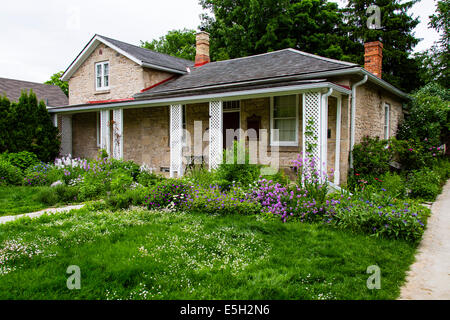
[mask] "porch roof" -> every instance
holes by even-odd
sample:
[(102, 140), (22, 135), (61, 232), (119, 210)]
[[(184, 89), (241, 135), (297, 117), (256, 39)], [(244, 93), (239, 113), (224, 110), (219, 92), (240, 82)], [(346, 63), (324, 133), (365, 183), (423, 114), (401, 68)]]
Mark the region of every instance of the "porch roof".
[(343, 94), (350, 95), (351, 91), (344, 87), (322, 79), (314, 80), (294, 80), (275, 83), (268, 87), (267, 83), (243, 85), (237, 87), (209, 89), (206, 93), (192, 92), (180, 92), (176, 95), (172, 93), (167, 96), (162, 95), (150, 97), (146, 99), (139, 99), (117, 102), (107, 102), (95, 104), (82, 104), (48, 108), (49, 113), (73, 113), (86, 111), (93, 111), (102, 109), (127, 108), (135, 108), (159, 106), (166, 106), (172, 104), (184, 104), (204, 102), (215, 100), (225, 100), (247, 99), (259, 97), (278, 95), (299, 93), (302, 91), (327, 89), (331, 88), (336, 92)]

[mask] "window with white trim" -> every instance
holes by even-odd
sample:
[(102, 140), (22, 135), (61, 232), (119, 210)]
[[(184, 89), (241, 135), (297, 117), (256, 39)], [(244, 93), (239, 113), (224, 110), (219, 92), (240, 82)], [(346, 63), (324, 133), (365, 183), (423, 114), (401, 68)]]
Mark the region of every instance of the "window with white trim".
[(390, 110), (390, 105), (386, 103), (384, 105), (384, 137), (385, 139), (389, 139), (389, 134)]
[[(271, 145), (286, 146), (298, 146), (298, 125), (299, 121), (298, 104), (298, 95), (287, 95), (285, 96), (277, 96), (271, 98), (271, 116), (270, 120), (271, 128)], [(274, 130), (278, 130), (278, 140), (275, 134)]]
[(104, 62), (100, 62), (95, 64), (96, 80), (96, 90), (105, 90), (109, 89), (109, 63), (110, 62), (106, 61)]

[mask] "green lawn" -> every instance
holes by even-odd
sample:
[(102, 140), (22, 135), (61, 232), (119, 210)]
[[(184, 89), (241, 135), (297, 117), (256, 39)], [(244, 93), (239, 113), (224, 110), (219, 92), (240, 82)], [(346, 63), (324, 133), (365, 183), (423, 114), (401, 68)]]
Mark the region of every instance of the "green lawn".
[[(0, 299), (396, 299), (406, 271), (413, 260), (415, 246), (403, 241), (379, 239), (347, 232), (320, 225), (266, 221), (254, 216), (210, 216), (203, 214), (188, 214), (176, 212), (153, 212), (139, 209), (115, 212), (80, 210), (31, 220), (27, 218), (0, 226)], [(81, 290), (68, 290), (66, 286), (68, 265), (78, 265), (81, 270)], [(381, 267), (381, 290), (368, 290), (366, 268), (372, 264)]]
[(0, 216), (13, 215), (32, 212), (47, 208), (49, 206), (37, 200), (37, 194), (42, 187), (16, 186), (12, 187), (8, 187), (0, 186)]

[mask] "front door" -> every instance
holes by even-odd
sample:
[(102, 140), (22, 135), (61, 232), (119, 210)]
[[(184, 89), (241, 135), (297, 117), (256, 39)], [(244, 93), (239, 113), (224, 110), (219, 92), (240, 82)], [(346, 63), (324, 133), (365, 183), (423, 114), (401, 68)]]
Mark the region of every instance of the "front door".
[(240, 128), (240, 112), (238, 111), (236, 112), (224, 112), (223, 115), (223, 144), (224, 148), (227, 148), (233, 145), (233, 142), (239, 138), (235, 136), (231, 141), (227, 141), (226, 132), (227, 129), (231, 129), (236, 130)]

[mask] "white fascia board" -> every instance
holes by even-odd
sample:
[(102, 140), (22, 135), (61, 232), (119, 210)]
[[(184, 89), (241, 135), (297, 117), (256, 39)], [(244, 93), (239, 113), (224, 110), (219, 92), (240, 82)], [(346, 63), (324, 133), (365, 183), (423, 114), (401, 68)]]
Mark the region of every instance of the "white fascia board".
[(312, 83), (311, 84), (297, 85), (273, 88), (253, 89), (248, 90), (222, 93), (207, 94), (195, 95), (186, 97), (163, 98), (148, 100), (134, 100), (109, 104), (86, 106), (60, 107), (55, 107), (47, 109), (51, 113), (75, 113), (81, 111), (94, 111), (104, 109), (131, 108), (164, 106), (172, 104), (182, 104), (206, 102), (212, 100), (220, 100), (225, 101), (230, 100), (234, 100), (238, 98), (245, 99), (260, 97), (267, 97), (277, 95), (286, 95), (299, 93), (299, 91), (314, 90), (329, 89), (331, 88), (343, 94), (350, 95), (351, 91), (345, 88), (330, 82)]

